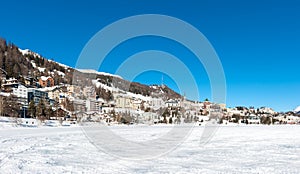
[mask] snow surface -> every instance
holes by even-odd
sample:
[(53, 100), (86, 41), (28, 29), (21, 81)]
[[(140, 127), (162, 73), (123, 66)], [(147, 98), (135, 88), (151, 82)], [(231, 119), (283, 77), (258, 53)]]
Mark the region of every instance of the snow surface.
[[(19, 48), (19, 50), (23, 55), (27, 55), (26, 54), (32, 55), (36, 57), (42, 58), (42, 56), (37, 53), (32, 51), (28, 49), (24, 49), (24, 50)], [(64, 64), (56, 62), (56, 63), (58, 63), (58, 64), (66, 69), (70, 68), (70, 66)], [(34, 68), (36, 68), (36, 63), (35, 65), (34, 61), (31, 62)], [(50, 62), (54, 62), (56, 61), (54, 61), (50, 59), (47, 60)]]
[(60, 64), (58, 65), (62, 67), (66, 69), (72, 68), (70, 66), (57, 62), (54, 61), (50, 59), (47, 60), (50, 62), (54, 62), (58, 64)]
[(4, 92), (0, 92), (0, 95), (3, 96), (10, 96), (10, 93)]
[(55, 71), (59, 74), (57, 75), (64, 76), (65, 76), (65, 73), (64, 73), (60, 71)]
[(55, 72), (59, 75), (63, 77), (65, 76), (65, 73), (64, 73), (60, 71), (56, 71), (58, 70), (54, 69), (54, 72), (50, 72), (53, 76), (55, 73)]
[(44, 72), (46, 68), (37, 67), (39, 71), (40, 72)]
[[(43, 127), (33, 128), (7, 127), (0, 123), (0, 173), (300, 173), (300, 126), (283, 125), (273, 126), (226, 126), (220, 127), (209, 143), (204, 146), (199, 146), (199, 140), (204, 127), (196, 127), (186, 141), (175, 150), (163, 156), (150, 160), (139, 161), (125, 160), (111, 156), (93, 146), (85, 135), (80, 127), (54, 127), (56, 128)], [(134, 126), (113, 126), (109, 128), (116, 133), (133, 141), (140, 141), (153, 139), (168, 131), (171, 127), (162, 125), (142, 126), (132, 125)]]
[(30, 52), (30, 50), (28, 49), (23, 50), (19, 48), (19, 50), (23, 55), (31, 53)]
[[(144, 96), (140, 94), (136, 94), (126, 91), (122, 91), (126, 93), (124, 94), (118, 94), (118, 96), (130, 97), (131, 98), (140, 99), (144, 101), (150, 101), (152, 98), (148, 96)], [(114, 92), (119, 92), (123, 90), (118, 89), (120, 88), (112, 87), (108, 86), (102, 83), (97, 81), (98, 80), (93, 80), (92, 83), (95, 84), (97, 88), (101, 87), (101, 88)]]
[(36, 68), (37, 67), (34, 61), (32, 59), (31, 63), (34, 68)]
[(24, 49), (24, 50), (19, 48), (19, 51), (24, 55), (28, 54), (31, 55), (35, 56), (36, 57), (40, 57), (41, 59), (41, 56), (39, 54), (32, 51), (28, 49)]
[(121, 76), (108, 73), (104, 72), (99, 72), (95, 70), (91, 69), (76, 69), (79, 71), (83, 73), (89, 73), (101, 75), (110, 76), (119, 78), (123, 79), (122, 78)]
[(294, 111), (295, 113), (300, 112), (300, 106), (298, 106)]
[(111, 87), (104, 84), (100, 82), (97, 81), (99, 80), (92, 80), (92, 83), (96, 85), (97, 88), (101, 87), (102, 88), (108, 90), (112, 92), (118, 92), (121, 90), (119, 88)]
[(131, 97), (129, 98), (134, 98), (143, 100), (144, 101), (150, 101), (151, 99), (151, 97), (140, 95), (142, 94), (135, 94), (130, 92), (126, 92), (126, 95), (129, 96)]

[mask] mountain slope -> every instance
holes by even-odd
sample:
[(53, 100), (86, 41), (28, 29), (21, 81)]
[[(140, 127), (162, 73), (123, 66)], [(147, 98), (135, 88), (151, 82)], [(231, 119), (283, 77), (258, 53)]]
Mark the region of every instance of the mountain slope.
[[(177, 93), (171, 89), (164, 85), (162, 86), (157, 86), (157, 84), (155, 88), (135, 82), (130, 82), (123, 79), (119, 76), (93, 70), (77, 70), (73, 68), (42, 57), (42, 56), (27, 49), (25, 50), (20, 49), (13, 44), (8, 44), (5, 40), (0, 38), (0, 68), (3, 70), (2, 73), (6, 78), (16, 78), (21, 84), (25, 84), (25, 78), (29, 77), (36, 81), (43, 76), (49, 76), (53, 77), (54, 81), (54, 85), (73, 84), (82, 86), (93, 85), (92, 81), (97, 79), (98, 82), (103, 84), (109, 87), (113, 87), (119, 89), (123, 91), (128, 91), (135, 94), (140, 94), (144, 96), (151, 96), (160, 97), (164, 99), (175, 98), (180, 98), (181, 96)], [(100, 94), (101, 92), (97, 93)]]

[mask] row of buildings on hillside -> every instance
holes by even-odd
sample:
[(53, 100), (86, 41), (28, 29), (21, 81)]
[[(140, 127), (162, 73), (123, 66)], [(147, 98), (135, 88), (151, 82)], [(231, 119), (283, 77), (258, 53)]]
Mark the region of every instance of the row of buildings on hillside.
[(110, 122), (117, 121), (124, 115), (131, 117), (136, 122), (143, 122), (150, 121), (158, 123), (175, 123), (183, 120), (185, 122), (202, 122), (212, 118), (213, 112), (218, 108), (218, 114), (217, 118), (220, 123), (259, 124), (296, 124), (300, 122), (299, 117), (292, 114), (280, 113), (275, 112), (272, 108), (264, 107), (259, 108), (249, 107), (244, 107), (226, 108), (226, 104), (215, 104), (208, 101), (201, 102), (191, 101), (183, 98), (163, 100), (162, 98), (158, 98), (117, 90), (112, 90), (112, 100), (107, 101), (96, 95), (95, 87), (91, 86), (62, 85), (58, 86), (54, 86), (54, 80), (50, 77), (41, 77), (37, 85), (33, 84), (29, 77), (27, 83), (21, 84), (15, 79), (7, 79), (2, 82), (1, 88), (4, 93), (13, 95), (17, 97), (18, 101), (22, 106), (20, 109), (22, 113), (21, 115), (26, 115), (26, 110), (32, 100), (36, 106), (43, 99), (50, 106), (54, 109), (60, 108), (66, 111), (70, 115), (90, 115), (97, 116)]
[[(29, 76), (28, 77), (24, 77), (24, 83), (23, 85), (27, 87), (37, 88), (52, 87), (56, 84), (54, 84), (54, 79), (52, 77), (48, 76), (42, 76), (37, 80)], [(9, 92), (11, 90), (12, 86), (12, 85), (19, 84), (18, 80), (14, 78), (12, 78), (6, 79), (5, 77), (1, 77), (1, 90)]]
[(292, 112), (280, 113), (275, 111), (271, 108), (267, 107), (262, 107), (258, 108), (250, 107), (249, 108), (245, 107), (236, 107), (234, 108), (226, 108), (223, 113), (222, 122), (227, 123), (251, 124), (300, 124), (300, 115), (296, 113)]
[(23, 105), (25, 106), (28, 105), (29, 102), (33, 100), (36, 104), (39, 103), (40, 99), (45, 99), (50, 103), (52, 104), (54, 102), (48, 97), (48, 93), (38, 89), (31, 86), (27, 87), (26, 86), (21, 84), (15, 79), (12, 78), (5, 81), (3, 82), (1, 87), (3, 92), (5, 92), (13, 95), (17, 97), (19, 102)]
[[(114, 100), (110, 101), (105, 101), (104, 99), (97, 97), (94, 87), (90, 86), (81, 87), (74, 85), (70, 85), (54, 86), (54, 82), (52, 78), (42, 76), (39, 80), (38, 84), (33, 84), (32, 81), (24, 84), (19, 83), (17, 79), (12, 79), (14, 78), (4, 80), (1, 85), (1, 89), (4, 93), (13, 95), (18, 98), (18, 102), (22, 104), (23, 108), (22, 107), (23, 112), (28, 106), (31, 101), (35, 101), (34, 102), (36, 106), (43, 98), (50, 106), (57, 107), (64, 107), (66, 102), (71, 102), (73, 107), (73, 108), (68, 111), (73, 112), (95, 112), (100, 113), (104, 112), (107, 113), (113, 109), (120, 110), (143, 110), (147, 108), (150, 108), (155, 110), (164, 107), (164, 100), (157, 98), (144, 97), (143, 96), (144, 100), (140, 99), (141, 95), (137, 95), (137, 97), (132, 96), (125, 94), (121, 92), (114, 92), (113, 95)], [(63, 108), (67, 110), (69, 108)]]
[[(90, 87), (86, 87), (82, 90), (78, 87), (71, 85), (54, 86), (54, 82), (53, 78), (49, 77), (41, 76), (38, 83), (33, 83), (32, 79), (28, 78), (28, 81), (25, 80), (25, 84), (18, 83), (18, 80), (13, 78), (2, 80), (1, 87), (2, 94), (6, 94), (15, 96), (20, 104), (22, 105), (21, 111), (25, 112), (28, 107), (30, 102), (33, 101), (36, 106), (42, 99), (49, 105), (53, 107), (62, 107), (67, 98), (75, 102), (74, 106), (77, 106), (82, 112), (89, 111), (93, 111), (98, 112), (100, 108), (101, 101), (96, 100), (96, 95), (92, 92)], [(75, 99), (80, 95), (85, 96), (85, 100)], [(24, 113), (21, 114), (24, 115)]]

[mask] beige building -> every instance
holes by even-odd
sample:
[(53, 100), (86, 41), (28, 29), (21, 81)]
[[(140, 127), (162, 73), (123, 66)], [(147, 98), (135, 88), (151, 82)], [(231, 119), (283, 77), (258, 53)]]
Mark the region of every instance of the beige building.
[(48, 92), (48, 97), (51, 99), (55, 100), (60, 98), (60, 90), (56, 88)]
[(90, 86), (86, 87), (84, 87), (83, 90), (83, 95), (88, 98), (94, 98), (95, 100), (96, 96), (96, 92), (94, 87)]
[(73, 97), (80, 95), (81, 91), (80, 87), (78, 86), (73, 85), (69, 85), (68, 87), (67, 85), (68, 96)]
[(141, 100), (135, 100), (133, 101), (132, 101), (131, 105), (131, 109), (135, 110), (139, 110), (143, 109), (143, 101)]
[(131, 109), (132, 107), (133, 99), (127, 96), (119, 95), (117, 95), (113, 98), (115, 98), (115, 102), (117, 103), (115, 103), (117, 108), (122, 108)]

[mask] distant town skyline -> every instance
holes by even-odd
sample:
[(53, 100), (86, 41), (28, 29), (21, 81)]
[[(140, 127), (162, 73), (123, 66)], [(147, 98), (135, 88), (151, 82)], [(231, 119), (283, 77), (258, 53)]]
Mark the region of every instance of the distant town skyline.
[[(31, 0), (24, 2), (5, 1), (1, 3), (3, 17), (0, 26), (0, 36), (24, 49), (29, 49), (40, 54), (45, 57), (75, 68), (77, 59), (82, 49), (92, 36), (107, 25), (120, 19), (134, 15), (145, 14), (162, 14), (172, 16), (185, 21), (194, 26), (205, 35), (215, 49), (223, 65), (227, 84), (227, 107), (242, 106), (252, 106), (256, 107), (265, 106), (271, 107), (278, 111), (286, 111), (295, 109), (300, 103), (300, 84), (298, 68), (300, 61), (300, 21), (299, 2), (295, 0), (283, 1), (240, 1), (236, 0), (220, 1), (151, 1), (89, 1), (80, 2), (40, 1)], [(173, 41), (158, 37), (146, 36), (129, 40), (121, 44), (111, 52), (99, 70), (110, 73), (114, 73), (119, 65), (131, 55), (146, 50), (160, 50), (171, 53), (176, 56), (189, 67), (195, 78), (199, 87), (200, 98), (196, 98), (188, 91), (179, 91), (174, 81), (168, 75), (157, 72), (144, 72), (134, 80), (145, 84), (161, 84), (163, 75), (164, 83), (182, 94), (186, 93), (187, 98), (204, 101), (205, 97), (211, 99), (211, 91), (208, 77), (200, 62), (195, 61), (195, 57), (188, 49)]]

